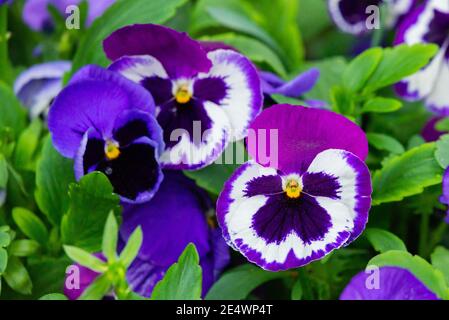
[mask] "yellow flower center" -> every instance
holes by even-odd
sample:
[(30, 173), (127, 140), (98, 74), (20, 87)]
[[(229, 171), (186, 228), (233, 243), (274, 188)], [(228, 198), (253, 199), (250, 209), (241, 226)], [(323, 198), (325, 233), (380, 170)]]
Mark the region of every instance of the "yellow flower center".
[(175, 98), (178, 104), (185, 104), (189, 102), (190, 101), (192, 97), (192, 93), (191, 93), (187, 84), (184, 84), (179, 86), (175, 94)]
[(121, 154), (118, 143), (113, 141), (107, 141), (106, 143), (105, 150), (105, 154), (108, 160), (112, 160), (117, 159), (120, 155)]
[(284, 190), (289, 198), (293, 198), (295, 199), (300, 197), (302, 191), (302, 187), (297, 180), (293, 179), (289, 179), (291, 180), (288, 180)]

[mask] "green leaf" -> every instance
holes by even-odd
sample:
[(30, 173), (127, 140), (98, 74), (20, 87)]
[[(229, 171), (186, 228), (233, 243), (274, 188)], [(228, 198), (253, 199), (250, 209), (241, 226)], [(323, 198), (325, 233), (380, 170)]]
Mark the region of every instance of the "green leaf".
[(357, 92), (361, 90), (365, 85), (368, 80), (372, 75), (378, 66), (382, 58), (383, 52), (382, 48), (372, 48), (365, 51), (350, 62), (346, 68), (343, 74), (343, 83), (345, 87), (349, 90), (353, 92)]
[(32, 212), (26, 209), (22, 208), (14, 208), (12, 212), (13, 219), (22, 232), (27, 236), (32, 239), (45, 246), (47, 244), (49, 235), (46, 227), (39, 217), (38, 217)]
[(106, 271), (108, 267), (106, 263), (88, 252), (79, 248), (65, 245), (64, 250), (68, 257), (75, 262), (94, 271), (102, 273)]
[(73, 161), (62, 157), (54, 148), (49, 135), (45, 140), (41, 157), (37, 164), (36, 175), (36, 187), (35, 198), (40, 210), (44, 213), (55, 226), (59, 226), (63, 215), (67, 212), (69, 203), (68, 188), (69, 184), (75, 181), (73, 167)]
[(26, 122), (26, 112), (19, 102), (10, 88), (4, 83), (0, 82), (0, 122), (0, 128), (8, 128), (12, 129), (12, 133), (14, 137), (17, 137), (21, 131), (25, 128)]
[(225, 273), (221, 277), (212, 287), (209, 291), (206, 297), (207, 300), (239, 300), (247, 298), (252, 291), (261, 285), (269, 281), (290, 276), (290, 274), (286, 272), (269, 272), (255, 266), (247, 264), (238, 267)]
[(92, 252), (96, 252), (101, 250), (102, 239), (104, 226), (109, 213), (113, 210), (115, 212), (120, 212), (119, 201), (119, 196), (113, 193), (113, 188), (108, 179), (105, 175), (99, 172), (94, 172), (83, 177), (78, 184), (72, 184), (69, 191), (70, 199), (70, 203), (68, 212), (63, 218), (61, 226), (61, 235), (64, 244), (74, 245)]
[(258, 39), (262, 41), (269, 46), (278, 53), (281, 53), (282, 51), (277, 43), (271, 36), (271, 35), (242, 13), (233, 9), (224, 7), (208, 7), (207, 12), (217, 21), (224, 26), (233, 30), (241, 32), (246, 34), (251, 35)]
[(263, 43), (259, 41), (249, 37), (241, 35), (237, 35), (232, 33), (228, 33), (224, 34), (209, 36), (205, 36), (200, 39), (206, 41), (211, 41), (222, 42), (235, 48), (254, 62), (262, 64), (264, 63), (271, 67), (274, 71), (282, 77), (286, 77), (287, 75), (285, 68), (283, 64), (278, 55)]
[(395, 235), (385, 230), (374, 228), (367, 228), (364, 233), (367, 238), (374, 248), (377, 251), (381, 253), (391, 250), (408, 251), (405, 245), (401, 239)]
[(106, 294), (110, 292), (112, 285), (110, 281), (110, 280), (106, 274), (103, 274), (96, 278), (96, 279), (83, 293), (78, 299), (79, 300), (99, 300), (103, 298)]
[(438, 51), (438, 46), (431, 44), (416, 44), (411, 46), (407, 45), (401, 45), (391, 48), (383, 49), (383, 56), (378, 66), (375, 71), (366, 83), (364, 90), (365, 93), (373, 92), (379, 89), (393, 84), (398, 82), (404, 78), (419, 71), (422, 67), (426, 66), (433, 57)]
[(8, 261), (8, 255), (7, 251), (3, 248), (0, 248), (0, 275), (2, 275), (5, 271), (7, 267)]
[(38, 299), (41, 300), (57, 300), (55, 301), (62, 300), (68, 300), (68, 299), (64, 294), (56, 293), (50, 293), (52, 294), (47, 294)]
[(309, 106), (309, 103), (305, 101), (298, 99), (282, 95), (278, 94), (272, 94), (271, 97), (276, 103), (281, 104), (287, 104), (299, 106)]
[(0, 230), (0, 248), (2, 247), (6, 247), (10, 245), (11, 239), (11, 238), (10, 234), (6, 232), (1, 232)]
[(137, 255), (142, 244), (143, 239), (143, 235), (141, 227), (139, 226), (140, 227), (136, 228), (129, 238), (125, 247), (122, 251), (119, 258), (123, 265), (127, 268), (129, 267)]
[(14, 157), (14, 164), (16, 168), (32, 170), (34, 169), (33, 160), (39, 145), (40, 139), (39, 140), (43, 127), (41, 119), (35, 119), (30, 125), (30, 126), (23, 131), (19, 137), (15, 150)]
[(26, 269), (18, 257), (10, 256), (8, 262), (7, 268), (3, 274), (3, 277), (8, 285), (14, 290), (22, 294), (27, 295), (31, 294), (32, 288), (32, 283), (28, 273)]
[(367, 136), (369, 144), (380, 150), (384, 150), (394, 154), (400, 154), (404, 152), (405, 152), (405, 150), (401, 143), (395, 139), (389, 136), (384, 134), (374, 133), (366, 133)]
[(294, 300), (301, 300), (303, 295), (303, 291), (302, 284), (300, 280), (301, 279), (297, 279), (294, 284), (292, 290), (291, 295), (291, 299)]
[(9, 251), (11, 255), (19, 257), (25, 257), (30, 256), (34, 254), (38, 251), (40, 247), (39, 243), (33, 240), (22, 239), (20, 240), (14, 240), (11, 244), (9, 248)]
[(449, 299), (449, 290), (445, 282), (445, 278), (441, 271), (438, 270), (433, 267), (426, 261), (422, 258), (416, 255), (414, 256), (407, 252), (393, 250), (381, 254), (373, 258), (368, 262), (368, 266), (375, 266), (379, 267), (386, 266), (394, 266), (403, 268), (408, 270), (420, 280), (432, 291), (439, 297), (443, 299)]
[(364, 113), (371, 112), (380, 113), (384, 113), (393, 112), (399, 110), (402, 106), (402, 102), (398, 100), (390, 98), (377, 97), (367, 101), (363, 106), (361, 112)]
[(449, 250), (441, 246), (438, 246), (431, 255), (431, 261), (433, 266), (444, 274), (446, 281), (447, 285), (449, 285)]
[(435, 124), (435, 129), (442, 132), (446, 132), (449, 131), (449, 118), (446, 117), (442, 119), (437, 121)]
[(449, 165), (449, 134), (448, 134), (441, 136), (437, 142), (436, 141), (436, 146), (435, 157), (437, 161), (443, 169), (446, 169)]
[(105, 66), (109, 63), (102, 49), (102, 41), (114, 31), (127, 25), (141, 23), (147, 23), (162, 24), (175, 15), (177, 8), (186, 3), (187, 0), (133, 0), (131, 1), (118, 1), (109, 8), (102, 16), (95, 20), (82, 39), (77, 50), (73, 61), (72, 74), (86, 64), (95, 64)]
[(306, 70), (316, 66), (320, 71), (320, 76), (316, 84), (313, 89), (303, 95), (307, 99), (315, 99), (324, 101), (329, 102), (331, 101), (331, 88), (340, 85), (342, 82), (342, 74), (346, 67), (346, 60), (341, 57), (335, 57), (324, 60), (322, 60), (315, 62), (310, 62), (306, 64), (302, 70)]
[(411, 149), (400, 155), (389, 158), (384, 163), (382, 168), (374, 173), (373, 180), (373, 205), (376, 205), (387, 202), (399, 201), (406, 197), (421, 193), (427, 187), (441, 183), (442, 179), (442, 170), (436, 161), (434, 156), (435, 148), (435, 143), (427, 143)]
[[(8, 177), (8, 165), (4, 155), (0, 154), (0, 190), (3, 189), (5, 189), (7, 187)], [(0, 206), (1, 208), (1, 204)]]
[(334, 110), (341, 114), (346, 115), (353, 115), (355, 110), (355, 106), (353, 94), (345, 88), (340, 86), (334, 86), (331, 91), (331, 99), (332, 105)]
[(163, 279), (157, 283), (153, 290), (151, 299), (156, 300), (198, 300), (201, 298), (202, 282), (202, 271), (199, 265), (199, 256), (194, 244), (190, 243), (186, 248), (179, 258), (177, 263), (173, 264), (167, 271)]
[(118, 236), (118, 224), (113, 212), (111, 211), (106, 221), (103, 234), (102, 247), (102, 251), (104, 255), (109, 261), (113, 261), (116, 259), (116, 255)]

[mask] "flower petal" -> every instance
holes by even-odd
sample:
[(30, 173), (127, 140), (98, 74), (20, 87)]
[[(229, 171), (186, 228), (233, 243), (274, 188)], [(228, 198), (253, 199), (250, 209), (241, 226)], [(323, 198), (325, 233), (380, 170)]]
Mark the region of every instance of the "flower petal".
[(371, 283), (370, 279), (375, 275), (371, 272), (362, 271), (355, 276), (346, 287), (340, 296), (340, 300), (438, 300), (438, 297), (431, 291), (418, 279), (409, 271), (403, 268), (388, 266), (384, 266), (379, 269), (377, 274), (379, 278), (378, 287), (369, 288), (366, 283)]
[(49, 114), (48, 124), (55, 147), (65, 157), (74, 158), (84, 134), (90, 128), (94, 129), (104, 139), (111, 138), (115, 120), (119, 114), (128, 109), (134, 109), (154, 114), (154, 103), (150, 94), (143, 88), (116, 73), (94, 66), (87, 66), (75, 74), (68, 86), (56, 97)]
[(103, 43), (105, 52), (108, 58), (113, 61), (125, 56), (144, 55), (150, 55), (160, 61), (171, 78), (191, 78), (201, 72), (208, 72), (211, 67), (211, 63), (200, 43), (189, 38), (187, 34), (179, 32), (163, 26), (151, 24), (138, 24), (124, 27), (111, 34)]
[(207, 74), (200, 74), (199, 78), (205, 78), (216, 77), (221, 78), (225, 82), (227, 95), (225, 99), (220, 102), (220, 106), (229, 118), (233, 133), (233, 138), (237, 140), (244, 138), (247, 134), (247, 130), (252, 120), (260, 113), (263, 102), (263, 98), (260, 81), (257, 71), (251, 62), (244, 56), (232, 50), (225, 50), (219, 49), (208, 53), (208, 57), (212, 62), (212, 67)]
[(274, 78), (272, 74), (267, 72), (261, 72), (262, 86), (264, 93), (269, 94), (279, 94), (295, 98), (299, 97), (305, 93), (311, 90), (319, 79), (320, 73), (318, 69), (314, 68), (300, 74), (290, 81), (286, 82), (281, 79)]
[(341, 149), (352, 152), (361, 159), (365, 159), (368, 153), (368, 145), (365, 133), (355, 124), (341, 115), (325, 110), (288, 105), (275, 105), (263, 111), (251, 124), (248, 141), (248, 153), (260, 164), (267, 166), (271, 164), (284, 173), (295, 172), (305, 172), (308, 166), (318, 153), (327, 149)]

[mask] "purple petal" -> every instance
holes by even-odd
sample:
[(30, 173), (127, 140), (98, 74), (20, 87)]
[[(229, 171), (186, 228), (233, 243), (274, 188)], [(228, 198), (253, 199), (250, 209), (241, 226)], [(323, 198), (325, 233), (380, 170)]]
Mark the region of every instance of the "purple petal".
[(160, 61), (170, 77), (174, 79), (183, 77), (190, 78), (202, 72), (208, 72), (211, 67), (211, 62), (207, 57), (206, 52), (199, 43), (189, 38), (187, 34), (178, 32), (163, 26), (148, 24), (135, 25), (127, 26), (116, 31), (109, 36), (103, 43), (105, 53), (110, 60), (114, 61), (124, 56), (149, 55)]
[(314, 68), (300, 74), (296, 77), (290, 81), (286, 82), (272, 74), (267, 72), (262, 72), (260, 73), (262, 84), (263, 91), (267, 94), (279, 94), (290, 97), (296, 98), (311, 90), (317, 82), (319, 78), (320, 73), (318, 69)]
[(438, 300), (438, 297), (431, 291), (417, 278), (409, 271), (403, 268), (386, 266), (380, 268), (378, 274), (379, 278), (378, 287), (372, 286), (372, 278), (376, 275), (370, 272), (366, 272), (362, 271), (353, 278), (344, 290), (340, 297), (340, 300)]
[(422, 130), (421, 134), (424, 139), (428, 142), (432, 142), (438, 140), (440, 136), (444, 134), (444, 132), (440, 131), (438, 131), (435, 127), (435, 126), (439, 121), (443, 119), (443, 117), (432, 117), (426, 124)]
[[(260, 164), (273, 166), (285, 173), (294, 172), (304, 172), (318, 153), (327, 149), (342, 149), (353, 153), (362, 160), (366, 158), (368, 151), (368, 145), (365, 133), (355, 124), (341, 115), (325, 110), (288, 105), (275, 105), (263, 111), (252, 123), (248, 140), (248, 153)], [(268, 149), (270, 154), (266, 160)]]
[(144, 241), (138, 256), (143, 260), (147, 260), (159, 266), (169, 266), (176, 261), (189, 242), (196, 244), (200, 257), (208, 253), (211, 247), (208, 241), (208, 228), (204, 213), (210, 208), (207, 197), (202, 191), (197, 188), (193, 182), (181, 174), (176, 172), (165, 171), (165, 178), (160, 187), (159, 191), (151, 201), (144, 204), (124, 207), (123, 222), (120, 231), (122, 237), (125, 241), (137, 226), (141, 226), (144, 234)]
[[(342, 150), (331, 149), (318, 154), (304, 174), (299, 173), (284, 175), (272, 168), (266, 168), (250, 161), (238, 169), (226, 184), (217, 202), (217, 217), (225, 239), (229, 245), (239, 251), (250, 261), (267, 270), (276, 271), (299, 267), (323, 257), (333, 250), (349, 243), (359, 236), (367, 222), (371, 199), (371, 184), (369, 171), (365, 164), (353, 154)], [(302, 187), (300, 195), (296, 198), (288, 197), (284, 188), (290, 179), (296, 179)]]
[(154, 110), (154, 104), (151, 95), (144, 89), (116, 73), (94, 66), (87, 66), (74, 75), (68, 86), (58, 95), (50, 111), (48, 123), (55, 148), (66, 157), (73, 158), (78, 150), (82, 139), (86, 131), (92, 128), (104, 139), (112, 138), (114, 122), (123, 111), (130, 109), (134, 109), (153, 114)]

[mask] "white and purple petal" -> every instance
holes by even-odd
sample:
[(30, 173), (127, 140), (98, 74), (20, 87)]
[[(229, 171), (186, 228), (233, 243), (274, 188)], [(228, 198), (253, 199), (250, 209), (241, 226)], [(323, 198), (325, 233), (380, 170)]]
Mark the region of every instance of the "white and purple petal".
[(449, 96), (446, 94), (445, 85), (449, 79), (449, 2), (434, 0), (429, 0), (414, 10), (403, 22), (400, 26), (395, 40), (395, 44), (400, 44), (405, 43), (410, 45), (421, 43), (433, 43), (438, 45), (441, 49), (428, 65), (415, 74), (404, 79), (396, 85), (396, 92), (402, 97), (408, 100), (414, 100), (425, 99), (426, 104), (431, 111), (441, 115), (449, 115)]
[(47, 113), (51, 103), (61, 90), (62, 88), (62, 79), (65, 73), (71, 69), (71, 63), (68, 61), (55, 61), (46, 63), (35, 65), (20, 74), (17, 78), (14, 84), (14, 92), (22, 103), (29, 111), (31, 119)]
[(226, 184), (217, 203), (217, 216), (225, 239), (231, 247), (239, 251), (250, 261), (267, 270), (276, 271), (298, 267), (323, 257), (333, 250), (347, 244), (355, 239), (365, 227), (370, 206), (371, 183), (369, 172), (365, 164), (353, 154), (343, 150), (327, 150), (317, 155), (306, 172), (294, 174), (297, 180), (304, 186), (300, 198), (294, 199), (287, 197), (283, 189), (283, 183), (293, 175), (284, 175), (272, 168), (263, 167), (253, 162), (248, 162), (238, 169)]

